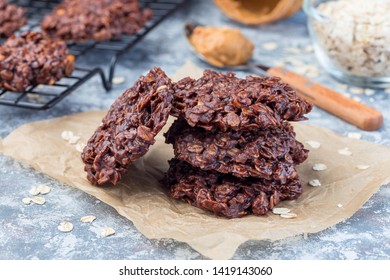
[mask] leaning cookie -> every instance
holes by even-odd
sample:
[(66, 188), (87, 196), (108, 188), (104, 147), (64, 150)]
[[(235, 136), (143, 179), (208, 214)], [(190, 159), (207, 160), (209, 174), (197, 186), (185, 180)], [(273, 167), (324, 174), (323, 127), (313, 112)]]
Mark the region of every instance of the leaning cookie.
[(281, 82), (279, 78), (275, 77), (259, 77), (249, 76), (244, 79), (237, 78), (233, 73), (218, 73), (212, 70), (206, 70), (201, 78), (197, 80), (190, 78), (185, 78), (181, 80), (175, 85), (174, 106), (172, 115), (176, 117), (183, 117), (192, 126), (202, 127), (207, 130), (212, 130), (216, 128), (222, 131), (226, 131), (230, 129), (239, 131), (244, 130), (254, 130), (273, 127), (281, 127), (283, 120), (292, 121), (298, 121), (306, 119), (304, 115), (310, 112), (312, 108), (312, 104), (301, 98), (297, 94), (288, 84)]
[(265, 215), (282, 200), (292, 200), (298, 198), (302, 192), (301, 184), (298, 179), (291, 180), (283, 184), (278, 183), (274, 181), (269, 181), (250, 178), (244, 180), (229, 175), (223, 174), (213, 171), (204, 171), (192, 166), (185, 162), (175, 159), (169, 161), (170, 167), (162, 182), (169, 189), (169, 193), (171, 197), (185, 201), (196, 207), (213, 212), (218, 215), (233, 218), (241, 217), (249, 214), (260, 215)]
[(144, 155), (155, 141), (154, 138), (165, 124), (168, 118), (172, 107), (173, 95), (173, 86), (171, 81), (161, 69), (156, 67), (149, 72), (146, 76), (141, 76), (134, 86), (124, 92), (113, 104), (97, 129), (89, 140), (81, 156), (84, 163), (87, 174), (87, 179), (94, 184), (101, 185), (109, 182), (116, 184), (121, 179), (121, 175), (126, 172), (130, 164)]
[(23, 92), (30, 86), (42, 84), (53, 84), (65, 76), (70, 76), (74, 68), (74, 56), (69, 54), (66, 43), (58, 40), (54, 41), (39, 32), (27, 32), (19, 36), (12, 35), (0, 48), (0, 87), (13, 91)]
[(26, 24), (27, 20), (25, 16), (26, 12), (24, 8), (16, 6), (17, 5), (8, 4), (7, 1), (0, 0), (0, 38), (6, 37), (10, 36), (21, 27)]
[(214, 170), (221, 173), (230, 174), (240, 178), (253, 177), (269, 180), (274, 180), (284, 183), (298, 176), (294, 166), (305, 161), (308, 155), (308, 150), (304, 149), (303, 145), (295, 139), (295, 133), (292, 126), (288, 122), (283, 123), (281, 128), (267, 129), (252, 131), (235, 131), (231, 130), (224, 132), (218, 131), (206, 131), (202, 128), (190, 127), (183, 118), (175, 121), (168, 131), (165, 135), (167, 143), (173, 144), (175, 156), (179, 159), (188, 162), (193, 166), (206, 170)]

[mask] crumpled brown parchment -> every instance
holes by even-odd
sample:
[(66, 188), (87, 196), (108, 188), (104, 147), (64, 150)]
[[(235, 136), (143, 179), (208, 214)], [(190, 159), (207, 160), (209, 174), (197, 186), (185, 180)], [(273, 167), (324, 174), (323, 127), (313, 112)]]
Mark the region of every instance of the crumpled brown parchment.
[[(87, 181), (79, 153), (75, 147), (61, 138), (62, 131), (69, 130), (80, 136), (80, 142), (86, 143), (104, 116), (105, 111), (97, 111), (77, 114), (47, 121), (37, 122), (24, 125), (14, 131), (0, 143), (0, 152), (30, 165), (37, 170), (83, 191), (112, 206), (122, 215), (132, 221), (138, 230), (148, 238), (170, 238), (187, 243), (193, 248), (207, 257), (217, 259), (227, 259), (232, 257), (238, 246), (248, 240), (276, 240), (304, 233), (313, 233), (318, 232), (350, 217), (383, 185), (390, 182), (390, 148), (364, 141), (339, 136), (327, 129), (302, 123), (294, 124), (298, 139), (304, 143), (309, 140), (321, 142), (321, 148), (314, 149), (306, 145), (311, 151), (308, 160), (298, 168), (304, 191), (301, 197), (294, 201), (282, 202), (279, 206), (289, 208), (298, 215), (296, 219), (284, 219), (276, 215), (270, 214), (265, 217), (250, 216), (238, 219), (229, 219), (217, 217), (210, 213), (191, 206), (183, 202), (173, 200), (168, 197), (165, 190), (158, 182), (168, 167), (167, 161), (174, 156), (171, 146), (164, 143), (162, 132), (158, 135), (157, 140), (145, 157), (135, 163), (117, 186), (97, 187), (92, 185)], [(174, 78), (190, 75), (195, 77), (201, 74), (200, 70), (191, 65), (185, 65)], [(325, 163), (329, 169), (322, 171), (313, 171), (312, 166), (316, 163)], [(319, 187), (310, 187), (307, 182), (312, 179), (319, 179), (323, 184)], [(347, 147), (353, 153), (349, 156), (339, 154), (338, 150)], [(356, 165), (370, 165), (367, 170), (359, 170)]]

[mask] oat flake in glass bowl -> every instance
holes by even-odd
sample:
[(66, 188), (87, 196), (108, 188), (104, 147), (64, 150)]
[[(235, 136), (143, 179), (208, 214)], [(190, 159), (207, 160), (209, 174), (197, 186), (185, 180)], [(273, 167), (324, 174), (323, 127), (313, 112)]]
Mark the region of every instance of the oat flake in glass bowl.
[(333, 76), (338, 80), (359, 86), (384, 88), (390, 86), (390, 0), (304, 0), (304, 9), (308, 17), (308, 26), (314, 45), (317, 57), (324, 68)]

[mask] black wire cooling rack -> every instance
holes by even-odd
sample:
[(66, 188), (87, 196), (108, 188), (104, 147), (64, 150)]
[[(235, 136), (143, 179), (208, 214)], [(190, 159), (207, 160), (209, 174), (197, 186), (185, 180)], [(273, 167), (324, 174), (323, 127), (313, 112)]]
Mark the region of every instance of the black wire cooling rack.
[[(83, 43), (72, 43), (68, 44), (69, 51), (76, 57), (76, 66), (74, 71), (70, 77), (66, 77), (52, 85), (45, 85), (31, 86), (24, 92), (12, 92), (4, 89), (0, 89), (0, 105), (5, 105), (17, 107), (41, 110), (48, 109), (52, 107), (88, 80), (96, 75), (101, 76), (102, 84), (107, 91), (111, 89), (116, 64), (119, 58), (124, 54), (151, 31), (160, 23), (178, 9), (187, 0), (138, 0), (143, 7), (148, 7), (153, 10), (153, 16), (151, 20), (146, 23), (145, 27), (134, 35), (124, 36), (121, 39), (101, 42), (92, 41)], [(39, 23), (42, 19), (44, 15), (52, 11), (55, 6), (59, 4), (61, 0), (48, 1), (40, 0), (36, 1), (32, 0), (17, 0), (8, 2), (27, 8), (28, 24), (21, 29), (21, 31), (32, 30), (39, 30)], [(104, 73), (103, 69), (99, 67), (91, 68), (81, 68), (77, 66), (77, 61), (83, 56), (92, 52), (109, 52), (113, 54), (109, 63), (109, 67), (107, 77)]]

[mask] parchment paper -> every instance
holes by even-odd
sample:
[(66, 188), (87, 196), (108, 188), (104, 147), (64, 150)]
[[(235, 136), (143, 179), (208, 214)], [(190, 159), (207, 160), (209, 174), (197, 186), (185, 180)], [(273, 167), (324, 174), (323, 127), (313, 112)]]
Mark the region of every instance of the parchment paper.
[[(265, 217), (250, 216), (238, 219), (228, 219), (219, 217), (181, 202), (170, 199), (158, 181), (168, 167), (167, 160), (173, 157), (172, 147), (164, 143), (162, 134), (158, 135), (156, 143), (143, 159), (137, 160), (118, 186), (97, 187), (92, 185), (86, 180), (79, 152), (70, 144), (61, 138), (61, 131), (70, 130), (81, 137), (80, 142), (86, 143), (104, 116), (104, 111), (95, 111), (24, 125), (14, 131), (0, 143), (0, 152), (31, 165), (35, 169), (92, 195), (115, 208), (120, 214), (132, 221), (139, 231), (149, 238), (170, 238), (187, 243), (196, 250), (207, 257), (217, 259), (227, 259), (232, 257), (238, 246), (248, 240), (276, 240), (304, 233), (314, 233), (325, 229), (351, 216), (383, 185), (390, 181), (390, 149), (368, 142), (339, 136), (327, 129), (298, 122), (295, 126), (299, 141), (315, 140), (321, 143), (320, 149), (311, 149), (308, 160), (298, 168), (304, 187), (303, 195), (296, 201), (283, 202), (279, 205), (288, 207), (299, 216), (294, 219), (287, 219), (271, 214)], [(188, 64), (179, 73), (183, 76), (197, 76), (202, 72)], [(329, 168), (324, 171), (313, 171), (312, 166), (316, 163), (325, 163)], [(316, 178), (321, 181), (322, 186), (318, 187), (307, 186), (308, 181)], [(351, 156), (340, 155), (337, 151), (347, 146), (352, 152)], [(360, 170), (355, 167), (362, 164), (371, 166), (365, 170)]]

